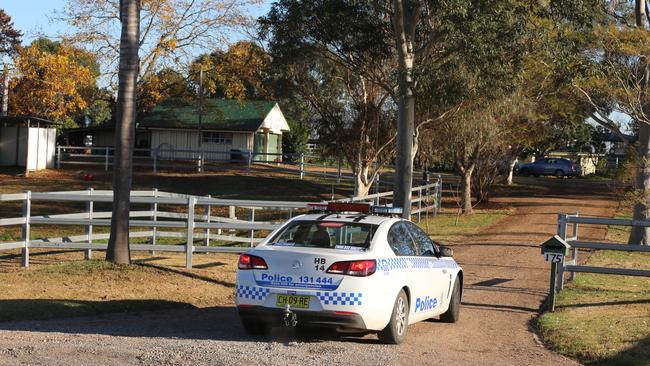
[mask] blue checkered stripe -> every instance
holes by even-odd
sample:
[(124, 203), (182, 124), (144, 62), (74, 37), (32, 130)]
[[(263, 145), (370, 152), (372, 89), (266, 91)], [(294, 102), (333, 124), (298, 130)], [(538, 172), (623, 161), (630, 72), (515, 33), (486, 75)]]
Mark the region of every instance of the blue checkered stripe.
[(316, 295), (322, 302), (323, 304), (330, 305), (347, 305), (358, 306), (362, 305), (362, 293), (344, 292), (317, 292)]
[(377, 259), (377, 264), (378, 270), (388, 271), (392, 270), (411, 269), (424, 269), (441, 267), (439, 268), (456, 268), (458, 267), (456, 263), (446, 261), (442, 262), (436, 259), (421, 257), (393, 257), (389, 258)]
[(258, 287), (238, 285), (236, 290), (236, 294), (238, 298), (262, 300), (266, 297), (269, 292), (269, 289), (262, 288)]

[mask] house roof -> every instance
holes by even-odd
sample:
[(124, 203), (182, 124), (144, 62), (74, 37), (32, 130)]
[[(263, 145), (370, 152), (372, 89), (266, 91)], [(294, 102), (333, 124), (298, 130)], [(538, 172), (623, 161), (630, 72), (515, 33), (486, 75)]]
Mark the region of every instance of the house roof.
[[(202, 127), (206, 129), (211, 129), (231, 131), (257, 131), (264, 121), (266, 117), (276, 105), (276, 102), (258, 101), (245, 101), (214, 99), (204, 99)], [(153, 110), (142, 117), (138, 127), (145, 128), (184, 128), (197, 129), (199, 121), (198, 103), (181, 100), (171, 100), (156, 106)]]
[(45, 126), (50, 126), (57, 125), (60, 123), (52, 121), (36, 117), (28, 116), (0, 116), (0, 125), (5, 126), (22, 126), (20, 125), (29, 126), (38, 126), (36, 127)]

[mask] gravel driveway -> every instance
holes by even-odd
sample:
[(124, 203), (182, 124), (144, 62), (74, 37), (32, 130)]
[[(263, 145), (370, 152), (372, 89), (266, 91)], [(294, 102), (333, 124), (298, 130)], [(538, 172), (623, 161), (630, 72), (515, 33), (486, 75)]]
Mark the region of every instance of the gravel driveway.
[[(517, 208), (517, 212), (492, 228), (467, 237), (454, 247), (456, 257), (465, 270), (466, 284), (460, 323), (423, 322), (410, 327), (407, 343), (399, 346), (380, 345), (374, 336), (359, 338), (338, 336), (330, 333), (312, 334), (296, 334), (290, 329), (278, 329), (270, 339), (249, 337), (243, 332), (233, 307), (224, 307), (110, 315), (62, 320), (13, 322), (0, 324), (0, 365), (28, 364), (33, 365), (208, 365), (410, 365), (433, 364), (482, 365), (571, 365), (575, 363), (546, 349), (537, 341), (531, 325), (548, 290), (549, 269), (539, 254), (539, 244), (555, 232), (558, 212), (578, 212), (585, 216), (611, 216), (616, 208), (616, 198), (604, 184), (577, 180), (549, 181), (547, 188), (496, 200), (510, 203)], [(603, 229), (585, 228), (580, 231), (581, 238), (603, 239)]]

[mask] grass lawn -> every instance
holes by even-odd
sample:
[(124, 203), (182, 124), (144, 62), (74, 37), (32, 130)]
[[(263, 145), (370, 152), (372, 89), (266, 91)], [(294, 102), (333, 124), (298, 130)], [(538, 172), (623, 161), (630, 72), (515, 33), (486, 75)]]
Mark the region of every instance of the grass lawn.
[[(563, 354), (575, 358), (588, 365), (650, 365), (650, 278), (640, 277), (588, 274), (578, 274), (575, 281), (569, 282), (563, 291), (558, 295), (556, 312), (543, 314), (538, 320), (545, 341), (553, 348)], [(617, 267), (650, 269), (650, 254), (614, 251), (597, 251), (588, 259), (588, 265), (608, 267)], [(621, 243), (626, 242), (629, 229), (621, 227), (609, 227), (607, 240)], [(628, 212), (622, 211), (616, 217), (629, 217)]]
[[(205, 307), (230, 304), (234, 302), (234, 284), (237, 256), (232, 254), (195, 255), (195, 268), (191, 270), (183, 269), (184, 256), (175, 254), (156, 257), (137, 255), (132, 266), (117, 266), (101, 260), (84, 261), (80, 252), (50, 252), (51, 254), (33, 256), (34, 261), (29, 269), (18, 268), (0, 257), (0, 321), (27, 319), (44, 319), (118, 312), (155, 310), (179, 307)], [(97, 253), (102, 258), (105, 253)]]

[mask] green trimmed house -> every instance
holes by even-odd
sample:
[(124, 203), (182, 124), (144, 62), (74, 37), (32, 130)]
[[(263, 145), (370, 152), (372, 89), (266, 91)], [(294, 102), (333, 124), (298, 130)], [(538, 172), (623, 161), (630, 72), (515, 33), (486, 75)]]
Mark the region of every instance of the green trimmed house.
[(200, 148), (214, 159), (224, 158), (233, 152), (253, 152), (255, 161), (276, 161), (277, 156), (259, 154), (281, 154), (283, 132), (289, 131), (289, 126), (278, 104), (274, 102), (209, 99), (204, 101), (203, 115), (199, 116), (197, 104), (178, 101), (171, 101), (157, 106), (149, 113), (144, 116), (139, 123), (138, 128), (149, 132), (149, 146), (153, 149), (158, 149), (163, 157), (167, 150), (199, 150), (199, 118), (202, 116)]
[[(229, 160), (251, 152), (255, 161), (274, 161), (281, 160), (280, 155), (264, 155), (266, 154), (282, 154), (282, 133), (289, 131), (289, 126), (278, 104), (274, 102), (258, 101), (243, 101), (216, 99), (205, 99), (202, 116), (199, 115), (199, 108), (196, 101), (171, 100), (157, 106), (150, 112), (138, 119), (135, 144), (136, 148), (147, 148), (157, 151), (159, 158), (177, 159), (192, 158), (200, 148), (207, 160)], [(114, 126), (108, 127), (93, 127), (69, 130), (64, 132), (70, 145), (82, 146), (83, 142), (92, 141), (92, 146), (113, 146)], [(199, 141), (199, 122), (201, 118), (201, 136)]]

